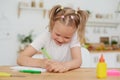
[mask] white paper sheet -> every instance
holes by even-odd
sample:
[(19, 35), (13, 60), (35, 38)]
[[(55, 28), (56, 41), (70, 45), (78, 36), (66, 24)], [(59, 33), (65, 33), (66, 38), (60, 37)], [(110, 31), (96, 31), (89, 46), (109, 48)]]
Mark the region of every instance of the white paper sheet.
[(13, 66), (11, 67), (10, 68), (10, 69), (17, 70), (17, 71), (22, 70), (34, 70), (44, 72), (46, 72), (46, 69), (42, 68), (29, 67), (23, 66)]

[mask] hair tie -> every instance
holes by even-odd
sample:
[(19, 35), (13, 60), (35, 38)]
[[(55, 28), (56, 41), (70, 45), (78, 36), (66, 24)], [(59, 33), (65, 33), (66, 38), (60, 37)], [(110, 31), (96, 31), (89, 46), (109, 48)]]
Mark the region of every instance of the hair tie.
[(64, 15), (62, 15), (61, 17), (63, 20), (64, 16)]
[(74, 16), (73, 15), (69, 16), (72, 18), (70, 19), (74, 19)]

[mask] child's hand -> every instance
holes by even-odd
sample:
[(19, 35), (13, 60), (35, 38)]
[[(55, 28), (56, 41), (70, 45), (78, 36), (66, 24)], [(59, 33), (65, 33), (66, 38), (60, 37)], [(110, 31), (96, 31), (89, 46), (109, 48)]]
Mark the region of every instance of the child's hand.
[(65, 65), (65, 63), (58, 62), (50, 60), (48, 60), (48, 64), (47, 62), (46, 67), (47, 71), (52, 72), (65, 72), (69, 70), (70, 69), (66, 66), (68, 65)]

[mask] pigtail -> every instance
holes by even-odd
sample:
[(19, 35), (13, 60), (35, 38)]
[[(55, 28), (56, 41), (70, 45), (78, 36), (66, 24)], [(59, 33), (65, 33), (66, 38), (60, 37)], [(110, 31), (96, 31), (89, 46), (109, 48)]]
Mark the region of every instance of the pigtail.
[(77, 32), (79, 40), (81, 43), (82, 44), (86, 43), (85, 42), (85, 28), (88, 17), (88, 13), (87, 12), (82, 10), (78, 10), (77, 13), (79, 16), (80, 20), (80, 24), (78, 26)]
[(53, 28), (53, 26), (52, 26), (54, 23), (54, 18), (57, 12), (60, 10), (61, 6), (59, 5), (54, 6), (50, 11), (49, 14), (50, 21), (49, 26), (50, 26), (49, 29), (50, 32)]

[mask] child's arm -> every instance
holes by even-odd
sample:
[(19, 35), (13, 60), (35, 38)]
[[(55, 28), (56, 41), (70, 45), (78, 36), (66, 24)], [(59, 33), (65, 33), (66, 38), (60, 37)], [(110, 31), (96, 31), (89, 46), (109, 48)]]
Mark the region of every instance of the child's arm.
[(72, 61), (67, 62), (66, 64), (70, 66), (69, 67), (70, 69), (79, 68), (81, 66), (82, 62), (81, 51), (80, 47), (73, 47), (71, 50)]
[(17, 62), (19, 65), (26, 66), (39, 67), (45, 68), (45, 64), (46, 65), (48, 60), (46, 59), (38, 59), (32, 58), (33, 55), (37, 53), (37, 52), (30, 44), (25, 50), (20, 53), (18, 57)]
[(52, 61), (48, 63), (47, 68), (46, 66), (47, 71), (54, 72), (65, 72), (72, 69), (79, 68), (82, 62), (81, 58), (81, 54), (80, 47), (75, 47), (71, 49), (72, 60), (67, 62), (57, 62), (53, 61), (52, 63)]

